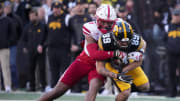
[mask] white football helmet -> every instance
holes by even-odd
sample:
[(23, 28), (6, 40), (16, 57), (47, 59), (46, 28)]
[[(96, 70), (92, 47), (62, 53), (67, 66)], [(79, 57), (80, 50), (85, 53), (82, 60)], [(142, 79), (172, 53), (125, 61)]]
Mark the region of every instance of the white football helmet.
[(101, 6), (97, 8), (96, 13), (96, 22), (98, 26), (98, 27), (102, 33), (107, 33), (107, 32), (112, 30), (114, 25), (115, 25), (116, 18), (117, 18), (115, 10), (111, 5), (106, 4), (102, 4)]

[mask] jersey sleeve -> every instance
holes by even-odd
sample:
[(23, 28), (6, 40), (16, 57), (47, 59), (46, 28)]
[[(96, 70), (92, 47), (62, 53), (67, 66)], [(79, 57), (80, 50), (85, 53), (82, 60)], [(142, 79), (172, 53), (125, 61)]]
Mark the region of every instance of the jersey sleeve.
[(132, 40), (131, 39), (131, 44), (129, 48), (128, 46), (128, 52), (138, 51), (144, 53), (144, 49), (143, 51), (145, 43), (143, 39), (140, 35), (136, 34), (134, 34)]
[(86, 35), (90, 35), (91, 32), (90, 31), (88, 28), (88, 23), (85, 23), (82, 28), (83, 34)]
[(98, 41), (98, 45), (100, 49), (101, 50), (110, 51), (114, 51), (115, 49), (114, 41), (112, 36), (111, 33), (109, 33), (105, 34), (101, 35), (101, 36)]
[[(86, 45), (86, 41), (85, 43), (85, 47), (84, 49), (87, 55), (93, 59), (96, 60), (104, 60), (114, 57), (114, 51), (107, 51), (99, 50), (98, 44), (96, 43), (91, 43)], [(82, 30), (83, 28), (83, 34), (86, 36), (84, 37), (89, 36), (90, 36), (96, 40), (97, 42), (99, 38), (99, 37), (101, 34), (102, 33), (98, 33), (96, 24), (93, 22), (89, 22), (84, 24)]]
[[(95, 22), (93, 21), (89, 21), (91, 22), (87, 22), (83, 25), (82, 30), (83, 34), (85, 35), (89, 35), (94, 36), (95, 34), (96, 32), (97, 34), (97, 26)], [(97, 40), (98, 40), (98, 39), (97, 38)]]
[(139, 47), (138, 46), (137, 51), (139, 51), (143, 53), (145, 52), (146, 43), (142, 37), (141, 38), (141, 39)]

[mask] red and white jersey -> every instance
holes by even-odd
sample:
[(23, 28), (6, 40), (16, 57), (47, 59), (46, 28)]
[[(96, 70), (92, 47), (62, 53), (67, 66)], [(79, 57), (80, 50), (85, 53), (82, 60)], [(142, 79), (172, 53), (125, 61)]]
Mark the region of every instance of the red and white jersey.
[[(97, 42), (99, 38), (103, 33), (99, 30), (97, 25), (95, 21), (90, 21), (92, 22), (85, 23), (83, 26), (82, 31), (83, 29), (83, 34), (86, 35), (88, 35), (92, 37), (93, 37)], [(87, 46), (87, 42), (85, 39), (84, 49), (85, 53), (89, 56), (89, 54), (86, 47)]]
[[(97, 42), (99, 38), (103, 33), (98, 29), (98, 25), (97, 27), (96, 21), (90, 21), (92, 22), (85, 23), (83, 26), (82, 31), (83, 29), (83, 34), (86, 35), (88, 35), (95, 39)], [(87, 47), (87, 42), (85, 39), (84, 49), (81, 53), (80, 56), (77, 57), (82, 61), (85, 61), (87, 63), (95, 63), (95, 60), (91, 59), (89, 54), (86, 45)], [(123, 20), (119, 18), (115, 21), (118, 21)]]
[[(96, 22), (97, 21), (90, 21), (92, 22), (88, 22), (84, 24), (82, 30), (83, 30), (83, 34), (86, 35), (90, 35), (91, 36), (97, 41), (99, 38), (103, 33), (99, 30), (97, 25)], [(116, 21), (116, 22), (121, 21), (123, 20), (121, 18), (117, 18)], [(113, 28), (112, 27), (112, 29), (113, 29)]]
[(90, 21), (92, 22), (85, 23), (83, 26), (82, 31), (83, 29), (83, 34), (86, 35), (90, 35), (91, 36), (96, 40), (97, 40), (100, 38), (98, 37), (102, 35), (102, 32), (99, 30), (97, 25), (95, 21)]

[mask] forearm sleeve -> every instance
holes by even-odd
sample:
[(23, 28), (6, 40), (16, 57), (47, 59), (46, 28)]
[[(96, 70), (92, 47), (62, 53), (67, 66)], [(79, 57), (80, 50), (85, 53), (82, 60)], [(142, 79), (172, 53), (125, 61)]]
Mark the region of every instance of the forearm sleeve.
[(96, 60), (105, 60), (113, 57), (114, 56), (114, 52), (112, 51), (108, 51), (98, 50), (98, 45), (96, 43), (92, 43), (87, 45), (87, 50), (90, 56), (91, 57)]

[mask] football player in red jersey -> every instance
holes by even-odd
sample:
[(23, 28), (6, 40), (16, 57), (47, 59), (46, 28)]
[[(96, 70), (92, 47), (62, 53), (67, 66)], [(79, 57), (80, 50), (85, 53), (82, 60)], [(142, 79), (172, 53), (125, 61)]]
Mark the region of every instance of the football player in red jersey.
[(103, 60), (114, 57), (122, 57), (127, 54), (123, 52), (116, 50), (118, 51), (106, 51), (98, 50), (98, 47), (97, 42), (99, 38), (101, 35), (106, 33), (112, 31), (116, 21), (116, 13), (114, 9), (111, 5), (103, 4), (97, 9), (96, 14), (96, 21), (89, 22), (83, 25), (83, 33), (85, 37), (84, 49), (81, 53), (75, 60), (67, 69), (61, 77), (56, 85), (52, 90), (52, 91), (46, 93), (42, 95), (38, 101), (51, 101), (61, 96), (76, 83), (80, 80), (85, 76), (88, 76), (89, 88), (85, 98), (85, 101), (95, 101), (96, 95), (99, 89), (103, 84), (105, 77), (97, 73), (95, 64), (96, 60)]

